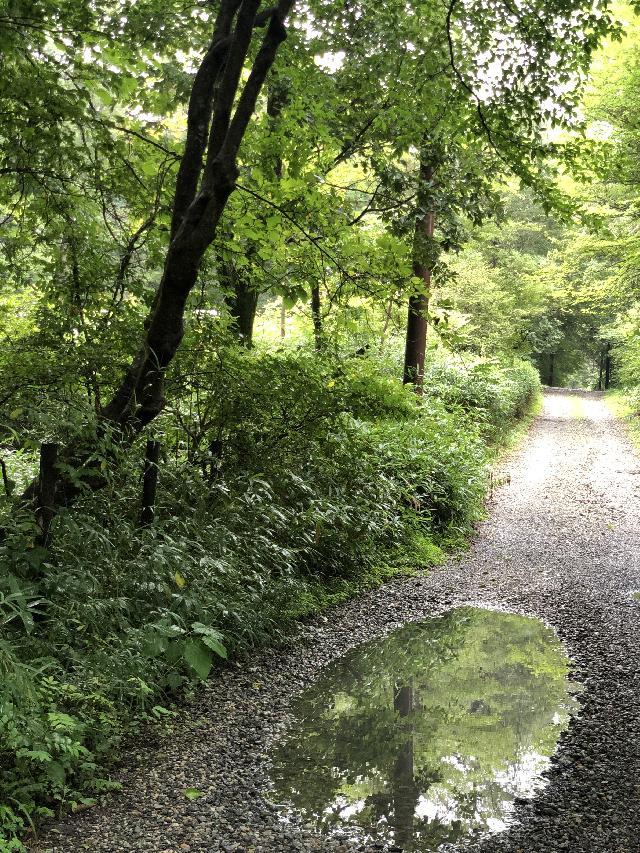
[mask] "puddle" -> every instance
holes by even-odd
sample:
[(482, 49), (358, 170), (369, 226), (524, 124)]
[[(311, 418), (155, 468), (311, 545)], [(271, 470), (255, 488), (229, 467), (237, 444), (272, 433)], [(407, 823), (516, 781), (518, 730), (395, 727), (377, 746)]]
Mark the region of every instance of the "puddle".
[(559, 735), (578, 708), (574, 686), (567, 681), (568, 661), (556, 634), (537, 619), (466, 606), (405, 627), (380, 640), (357, 647), (329, 667), (292, 705), (298, 724), (272, 751), (274, 795), (322, 832), (356, 837), (363, 841), (392, 844), (406, 851), (436, 851), (443, 845), (500, 831), (507, 825), (515, 797), (532, 797), (544, 783), (539, 776), (548, 765)]

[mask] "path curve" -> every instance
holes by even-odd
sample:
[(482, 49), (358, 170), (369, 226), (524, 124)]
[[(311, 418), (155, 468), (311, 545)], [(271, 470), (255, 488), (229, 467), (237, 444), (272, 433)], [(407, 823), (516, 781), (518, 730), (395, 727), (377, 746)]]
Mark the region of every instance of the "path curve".
[[(355, 644), (387, 632), (406, 622), (464, 603), (481, 603), (541, 617), (554, 627), (567, 646), (574, 663), (573, 678), (585, 684), (584, 708), (563, 737), (543, 794), (518, 806), (516, 826), (483, 842), (450, 849), (480, 853), (639, 853), (640, 841), (640, 604), (628, 595), (640, 585), (640, 461), (599, 395), (548, 391), (542, 412), (521, 449), (504, 463), (511, 482), (499, 488), (470, 551), (424, 578), (397, 580), (304, 626), (288, 648), (268, 651), (211, 681), (198, 699), (191, 721), (181, 734), (157, 750), (137, 757), (135, 769), (123, 771), (124, 793), (111, 798), (105, 807), (93, 809), (50, 830), (36, 849), (56, 853), (137, 851), (141, 853), (214, 853), (288, 853), (317, 850), (348, 853), (364, 848), (320, 837), (296, 823), (282, 823), (275, 808), (265, 801), (268, 745), (286, 728), (288, 702), (325, 664)], [(188, 786), (205, 793), (192, 803), (183, 794)]]

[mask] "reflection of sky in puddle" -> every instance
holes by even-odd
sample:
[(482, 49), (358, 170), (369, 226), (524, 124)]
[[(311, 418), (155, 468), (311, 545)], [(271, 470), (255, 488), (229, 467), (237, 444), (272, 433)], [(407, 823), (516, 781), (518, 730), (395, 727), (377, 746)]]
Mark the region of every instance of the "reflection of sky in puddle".
[(435, 851), (445, 844), (505, 829), (509, 821), (515, 797), (533, 797), (543, 783), (541, 776), (577, 702), (568, 690), (566, 657), (554, 633), (538, 620), (476, 608), (459, 608), (440, 617), (409, 625), (380, 640), (357, 648), (333, 664), (293, 705), (299, 724), (273, 752), (273, 783), (279, 798), (291, 804), (322, 832), (346, 831), (364, 839), (394, 843), (408, 851)]

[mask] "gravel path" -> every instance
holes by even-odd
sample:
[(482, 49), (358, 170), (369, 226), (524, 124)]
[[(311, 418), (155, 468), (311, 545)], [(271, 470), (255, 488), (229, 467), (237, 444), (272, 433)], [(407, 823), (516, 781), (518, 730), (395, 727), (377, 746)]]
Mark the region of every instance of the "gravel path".
[[(554, 626), (573, 658), (573, 678), (584, 683), (583, 710), (562, 739), (544, 791), (537, 799), (518, 805), (516, 826), (483, 842), (454, 848), (473, 853), (632, 853), (640, 852), (640, 605), (628, 593), (640, 586), (639, 525), (640, 461), (598, 395), (550, 392), (525, 444), (503, 466), (511, 481), (499, 489), (470, 552), (422, 578), (397, 580), (303, 627), (289, 648), (269, 651), (211, 681), (202, 693), (184, 732), (151, 754), (137, 756), (135, 769), (123, 771), (124, 793), (111, 798), (106, 806), (93, 809), (50, 830), (36, 849), (53, 853), (144, 851), (159, 853), (230, 851), (237, 853), (291, 853), (295, 851), (356, 851), (354, 844), (320, 838), (295, 822), (281, 823), (276, 809), (263, 799), (267, 776), (266, 749), (286, 725), (288, 702), (325, 664), (355, 644), (457, 604), (481, 603), (541, 617)], [(187, 801), (183, 792), (189, 786), (205, 792), (199, 800)]]

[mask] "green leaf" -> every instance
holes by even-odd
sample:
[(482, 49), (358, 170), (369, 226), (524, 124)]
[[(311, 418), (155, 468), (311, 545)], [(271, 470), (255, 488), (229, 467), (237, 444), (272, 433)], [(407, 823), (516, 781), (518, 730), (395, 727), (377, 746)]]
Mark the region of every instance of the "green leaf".
[(178, 714), (176, 712), (159, 705), (155, 705), (151, 710), (154, 716), (158, 717), (166, 716), (170, 716), (174, 717)]
[(191, 626), (193, 633), (199, 635), (199, 642), (203, 643), (210, 650), (220, 657), (227, 659), (227, 652), (226, 648), (222, 642), (222, 634), (216, 629), (205, 625), (199, 622), (194, 622)]
[(218, 640), (211, 636), (201, 636), (201, 642), (203, 643), (216, 654), (220, 657), (227, 659), (228, 655), (226, 647)]
[(51, 754), (45, 750), (33, 749), (34, 750), (26, 749), (21, 749), (17, 751), (18, 757), (25, 758), (44, 763), (51, 762), (52, 758)]
[(204, 796), (204, 792), (201, 791), (195, 788), (187, 788), (184, 792), (185, 797), (192, 801), (196, 800)]
[(201, 680), (206, 680), (211, 670), (213, 658), (213, 653), (199, 640), (186, 642), (184, 650), (184, 658)]

